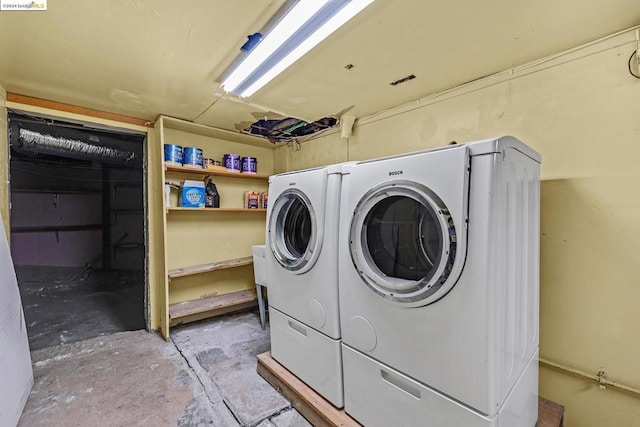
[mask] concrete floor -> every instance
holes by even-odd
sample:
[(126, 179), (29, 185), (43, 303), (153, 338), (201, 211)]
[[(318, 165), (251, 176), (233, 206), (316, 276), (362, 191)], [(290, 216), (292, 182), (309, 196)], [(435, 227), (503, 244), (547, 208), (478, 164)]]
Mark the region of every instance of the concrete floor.
[(64, 344), (31, 352), (34, 371), (34, 386), (18, 426), (206, 426), (306, 427), (310, 425), (283, 397), (256, 373), (256, 355), (270, 349), (269, 330), (264, 331), (260, 328), (258, 312), (254, 311), (234, 314), (176, 328), (169, 342), (164, 341), (159, 335), (142, 331), (122, 332), (68, 344)]
[(116, 332), (145, 329), (144, 309), (144, 277), (142, 271), (116, 271), (86, 270), (82, 267), (60, 267), (16, 266), (16, 272), (24, 310), (30, 347), (32, 351), (60, 344), (74, 342)]

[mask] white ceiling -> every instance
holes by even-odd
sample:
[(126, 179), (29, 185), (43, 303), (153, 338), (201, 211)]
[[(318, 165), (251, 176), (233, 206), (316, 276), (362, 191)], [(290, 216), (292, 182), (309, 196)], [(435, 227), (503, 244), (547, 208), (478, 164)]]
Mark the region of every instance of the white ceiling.
[[(0, 12), (0, 83), (7, 91), (150, 120), (161, 114), (230, 129), (238, 123), (254, 120), (254, 114), (270, 110), (309, 120), (315, 120), (353, 106), (352, 114), (361, 117), (571, 48), (621, 30), (640, 24), (640, 0), (475, 0), (440, 1), (432, 0), (377, 0), (337, 32), (246, 101), (249, 105), (222, 96), (216, 79), (234, 58), (247, 35), (260, 30), (285, 0), (91, 0), (49, 0), (47, 12)], [(396, 86), (388, 84), (411, 74), (417, 78)], [(351, 71), (344, 67), (353, 64)]]

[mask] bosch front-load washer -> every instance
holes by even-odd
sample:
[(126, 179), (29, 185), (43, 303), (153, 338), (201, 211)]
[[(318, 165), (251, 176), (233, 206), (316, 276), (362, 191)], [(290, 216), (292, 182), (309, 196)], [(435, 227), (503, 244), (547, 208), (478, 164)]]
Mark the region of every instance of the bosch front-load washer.
[(339, 248), (340, 312), (342, 329), (345, 411), (366, 426), (408, 425), (464, 427), (533, 427), (537, 419), (539, 268), (539, 154), (511, 136), (347, 165), (343, 170)]
[(337, 407), (343, 407), (343, 387), (338, 295), (338, 251), (337, 247), (341, 182), (341, 164), (281, 174), (269, 177), (269, 193), (270, 205), (267, 211), (266, 261), (271, 332), (271, 351), (274, 358)]

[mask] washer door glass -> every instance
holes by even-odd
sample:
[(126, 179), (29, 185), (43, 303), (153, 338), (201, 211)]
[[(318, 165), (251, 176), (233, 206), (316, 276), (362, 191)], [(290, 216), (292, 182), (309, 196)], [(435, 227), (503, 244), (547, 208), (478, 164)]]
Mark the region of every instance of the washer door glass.
[(362, 198), (354, 214), (351, 226), (351, 256), (361, 278), (374, 291), (385, 298), (402, 304), (425, 305), (440, 298), (450, 287), (444, 286), (451, 272), (456, 251), (456, 230), (449, 212), (440, 199), (427, 188), (419, 184), (405, 181), (396, 181), (373, 189)]
[(293, 189), (285, 192), (278, 197), (274, 204), (269, 223), (269, 237), (271, 249), (277, 261), (287, 270), (296, 271), (311, 267), (310, 262), (313, 258), (317, 236), (317, 230), (316, 217), (311, 204), (305, 194), (297, 190)]

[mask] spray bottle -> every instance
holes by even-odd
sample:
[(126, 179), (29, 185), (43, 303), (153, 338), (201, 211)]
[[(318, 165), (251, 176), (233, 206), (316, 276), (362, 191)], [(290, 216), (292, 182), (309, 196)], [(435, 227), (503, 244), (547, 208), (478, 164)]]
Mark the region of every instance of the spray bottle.
[(211, 178), (208, 178), (205, 188), (206, 193), (205, 198), (205, 208), (220, 208), (220, 196), (217, 190), (216, 186), (213, 182)]

